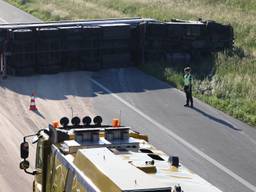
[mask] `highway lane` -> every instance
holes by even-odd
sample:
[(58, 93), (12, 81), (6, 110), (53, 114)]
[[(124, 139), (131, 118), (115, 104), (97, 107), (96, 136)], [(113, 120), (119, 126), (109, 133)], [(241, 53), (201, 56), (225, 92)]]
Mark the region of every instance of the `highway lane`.
[[(175, 154), (180, 156), (183, 163), (188, 167), (219, 188), (224, 191), (241, 192), (253, 191), (239, 182), (236, 178), (232, 177), (203, 157), (193, 151), (164, 130), (159, 128), (150, 121), (92, 82), (88, 81), (91, 73), (76, 73), (18, 78), (10, 78), (6, 81), (1, 83), (1, 117), (1, 143), (0, 147), (4, 154), (0, 159), (2, 167), (0, 171), (0, 183), (4, 191), (14, 191), (18, 189), (25, 191), (30, 191), (32, 178), (19, 171), (17, 167), (19, 159), (18, 154), (19, 142), (24, 134), (29, 134), (34, 130), (46, 126), (48, 122), (63, 115), (70, 114), (73, 106), (76, 115), (93, 114), (102, 114), (107, 121), (119, 115), (121, 110), (122, 122), (149, 135), (152, 143), (169, 154)], [(93, 73), (91, 77), (119, 96), (148, 117), (176, 134), (195, 147), (233, 172), (252, 185), (256, 185), (256, 167), (255, 163), (256, 155), (256, 136), (255, 129), (244, 124), (198, 101), (195, 102), (196, 110), (183, 107), (184, 101), (184, 95), (177, 90), (135, 69), (110, 70)], [(19, 22), (20, 17), (25, 22), (38, 22), (26, 14), (20, 12), (21, 16), (15, 17), (17, 9), (0, 1), (0, 22)], [(40, 109), (40, 115), (27, 112), (31, 90), (36, 90), (39, 98), (37, 101)], [(6, 133), (13, 137), (11, 141), (5, 137)], [(17, 174), (19, 179), (12, 180)], [(7, 126), (10, 132), (4, 131)], [(15, 137), (10, 133), (15, 133)]]
[[(145, 74), (134, 68), (129, 69), (111, 70), (94, 73), (92, 78), (129, 104), (128, 105), (118, 99), (96, 84), (94, 88), (98, 96), (93, 100), (96, 110), (107, 119), (118, 117), (121, 109), (122, 119), (124, 123), (130, 125), (139, 131), (150, 134), (152, 142), (167, 153), (179, 155), (184, 164), (222, 190), (235, 192), (246, 191), (255, 191), (256, 179), (256, 164), (255, 160), (256, 156), (256, 129), (249, 126), (199, 101), (195, 100), (195, 105), (196, 109), (184, 108), (184, 94), (168, 85)], [(156, 126), (156, 122), (173, 132), (205, 155), (201, 156), (172, 135)], [(148, 121), (148, 116), (154, 121)], [(209, 161), (208, 156), (215, 161)], [(230, 169), (235, 175), (230, 174)], [(134, 110), (135, 107), (138, 111)]]
[(37, 22), (41, 22), (40, 20), (29, 14), (9, 4), (2, 0), (0, 0), (0, 23), (22, 23)]

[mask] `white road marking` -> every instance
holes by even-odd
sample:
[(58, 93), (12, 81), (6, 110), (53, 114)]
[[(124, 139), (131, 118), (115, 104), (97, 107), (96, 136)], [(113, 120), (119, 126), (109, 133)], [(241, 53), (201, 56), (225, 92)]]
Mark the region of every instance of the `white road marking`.
[(150, 117), (135, 107), (130, 104), (130, 103), (123, 99), (101, 84), (95, 80), (94, 79), (90, 79), (92, 82), (98, 86), (111, 95), (125, 105), (140, 115), (147, 120), (152, 123), (165, 132), (181, 143), (188, 148), (205, 159), (236, 180), (242, 184), (246, 187), (254, 192), (256, 192), (256, 186), (250, 183), (232, 171), (221, 164), (217, 161), (206, 154), (185, 140), (181, 137), (176, 134)]
[(6, 24), (9, 23), (7, 21), (1, 18), (0, 17), (0, 22), (2, 22)]

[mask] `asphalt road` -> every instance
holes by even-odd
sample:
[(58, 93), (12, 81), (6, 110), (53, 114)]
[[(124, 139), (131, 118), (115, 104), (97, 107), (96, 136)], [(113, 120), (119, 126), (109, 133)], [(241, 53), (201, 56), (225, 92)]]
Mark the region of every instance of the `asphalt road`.
[(40, 22), (40, 20), (36, 18), (31, 15), (24, 12), (9, 4), (2, 0), (0, 0), (0, 23), (18, 23), (22, 22), (23, 23), (36, 22)]
[[(79, 115), (79, 116), (101, 114), (106, 123), (110, 123), (112, 118), (121, 116), (122, 123), (149, 135), (152, 143), (170, 155), (178, 155), (183, 164), (220, 189), (225, 192), (247, 192), (256, 191), (256, 129), (245, 124), (199, 101), (195, 100), (195, 109), (182, 107), (185, 99), (183, 93), (156, 79), (149, 76), (134, 68), (106, 70), (93, 73), (81, 72), (62, 73), (54, 75), (40, 75), (28, 77), (10, 77), (6, 80), (0, 80), (0, 149), (1, 153), (0, 160), (0, 191), (32, 191), (31, 185), (32, 177), (27, 175), (18, 169), (19, 157), (19, 144), (22, 140), (23, 135), (29, 134), (42, 127), (47, 126), (48, 122), (64, 116)], [(20, 22), (20, 18), (25, 22), (36, 22), (34, 18), (8, 5), (0, 0), (0, 21), (11, 22)], [(32, 90), (36, 92), (36, 102), (39, 109), (39, 113), (34, 113), (28, 110)], [(19, 17), (11, 16), (19, 13)], [(33, 159), (33, 152), (30, 157)]]

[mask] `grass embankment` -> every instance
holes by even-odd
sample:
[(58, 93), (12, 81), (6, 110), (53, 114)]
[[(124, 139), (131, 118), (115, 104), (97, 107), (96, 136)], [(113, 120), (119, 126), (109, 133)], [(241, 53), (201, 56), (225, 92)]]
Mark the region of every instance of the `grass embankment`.
[[(235, 35), (235, 50), (224, 53), (219, 53), (213, 56), (213, 63), (211, 72), (202, 76), (196, 76), (194, 89), (197, 97), (214, 106), (228, 113), (241, 120), (256, 126), (256, 27), (256, 2), (253, 0), (195, 0), (191, 1), (181, 0), (39, 0), (28, 0), (23, 6), (19, 0), (6, 0), (43, 20), (83, 19), (136, 16), (156, 18), (162, 20), (168, 20), (172, 18), (192, 19), (196, 19), (200, 17), (204, 19), (217, 20), (218, 22), (229, 23), (234, 27)], [(182, 67), (174, 67), (161, 64), (156, 70), (155, 66), (141, 66), (142, 69), (180, 88), (182, 87)], [(207, 61), (198, 61), (198, 63), (192, 65), (195, 76), (199, 72), (197, 65), (207, 65)]]

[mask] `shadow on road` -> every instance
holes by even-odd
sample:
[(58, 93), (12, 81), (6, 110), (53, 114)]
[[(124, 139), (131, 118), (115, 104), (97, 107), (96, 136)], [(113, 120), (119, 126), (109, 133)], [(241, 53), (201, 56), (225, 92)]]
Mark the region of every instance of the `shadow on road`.
[(151, 76), (146, 74), (135, 68), (132, 67), (130, 68), (110, 69), (106, 70), (102, 70), (95, 72), (82, 71), (70, 72), (64, 72), (56, 74), (46, 75), (38, 75), (22, 77), (16, 77), (10, 76), (5, 80), (0, 80), (0, 86), (5, 89), (8, 89), (19, 94), (26, 95), (30, 96), (34, 91), (36, 93), (36, 97), (38, 98), (56, 100), (64, 100), (68, 98), (68, 96), (87, 97), (96, 97), (98, 93), (105, 94), (109, 94), (103, 91), (98, 87), (92, 84), (90, 80), (91, 78), (94, 79), (110, 89), (114, 93), (124, 93), (122, 92), (130, 93), (128, 92), (137, 93), (144, 92), (150, 90), (168, 89), (172, 87), (165, 83)]
[(38, 111), (33, 111), (33, 112), (42, 118), (45, 119), (45, 116), (44, 118), (43, 114)]
[(233, 126), (233, 125), (228, 122), (224, 120), (213, 116), (203, 111), (198, 108), (194, 107), (195, 108), (191, 108), (193, 109), (197, 112), (210, 119), (211, 120), (223, 125), (237, 131), (242, 131), (242, 129), (237, 128)]

